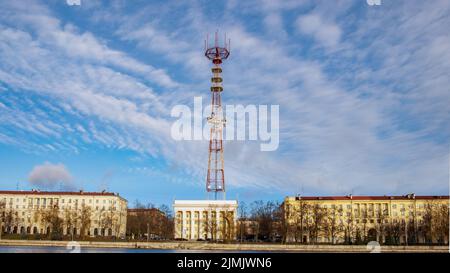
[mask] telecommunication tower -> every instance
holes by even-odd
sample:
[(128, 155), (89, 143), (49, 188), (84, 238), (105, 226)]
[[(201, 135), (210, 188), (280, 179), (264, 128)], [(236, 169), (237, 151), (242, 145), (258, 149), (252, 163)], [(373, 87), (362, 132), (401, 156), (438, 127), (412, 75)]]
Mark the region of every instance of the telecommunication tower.
[(221, 65), (223, 60), (227, 59), (230, 54), (230, 41), (226, 39), (226, 34), (224, 37), (224, 42), (223, 46), (219, 46), (218, 32), (215, 32), (214, 45), (210, 47), (208, 35), (205, 41), (205, 56), (213, 62), (211, 84), (210, 90), (211, 92), (211, 115), (206, 119), (211, 126), (210, 131), (209, 151), (208, 162), (208, 168), (206, 182), (206, 189), (208, 193), (213, 192), (214, 194), (214, 198), (217, 199), (219, 193), (222, 193), (223, 199), (225, 199), (225, 183), (224, 168), (223, 145), (223, 129), (225, 126), (226, 120), (224, 117), (222, 108), (221, 95), (223, 88), (222, 84), (223, 80), (221, 76), (222, 70)]

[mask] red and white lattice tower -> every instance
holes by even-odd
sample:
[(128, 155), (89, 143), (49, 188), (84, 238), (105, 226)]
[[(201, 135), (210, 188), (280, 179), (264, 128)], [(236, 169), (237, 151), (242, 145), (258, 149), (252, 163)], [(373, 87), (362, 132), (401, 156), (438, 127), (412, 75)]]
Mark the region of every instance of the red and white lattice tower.
[(222, 73), (221, 65), (223, 60), (227, 59), (230, 54), (230, 41), (224, 37), (224, 45), (219, 47), (218, 36), (218, 32), (215, 32), (214, 46), (210, 46), (208, 36), (205, 42), (205, 56), (213, 63), (211, 83), (211, 115), (206, 119), (211, 126), (210, 131), (209, 151), (208, 162), (208, 168), (206, 182), (206, 189), (208, 193), (213, 192), (216, 200), (221, 192), (225, 200), (225, 183), (224, 168), (223, 145), (223, 129), (225, 126), (226, 121), (223, 114), (221, 98), (221, 93), (223, 90), (221, 73)]

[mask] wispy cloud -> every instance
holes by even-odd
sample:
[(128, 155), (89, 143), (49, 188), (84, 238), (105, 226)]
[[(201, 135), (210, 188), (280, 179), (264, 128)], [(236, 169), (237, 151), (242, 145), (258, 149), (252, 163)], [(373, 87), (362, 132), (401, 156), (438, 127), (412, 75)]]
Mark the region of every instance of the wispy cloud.
[(336, 24), (324, 21), (322, 17), (316, 14), (306, 14), (308, 15), (299, 16), (295, 22), (295, 26), (299, 32), (308, 35), (310, 35), (320, 43), (327, 47), (334, 47), (340, 42), (341, 36), (341, 29)]

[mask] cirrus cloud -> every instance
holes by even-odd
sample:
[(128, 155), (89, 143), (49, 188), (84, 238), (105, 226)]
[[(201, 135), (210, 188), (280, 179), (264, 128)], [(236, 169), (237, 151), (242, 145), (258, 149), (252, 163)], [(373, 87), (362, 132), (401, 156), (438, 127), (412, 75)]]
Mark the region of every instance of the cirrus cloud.
[(317, 14), (309, 14), (301, 16), (296, 19), (295, 25), (298, 31), (304, 34), (310, 35), (317, 41), (324, 46), (331, 48), (337, 46), (340, 40), (342, 32), (338, 25), (328, 22), (324, 21), (322, 17)]

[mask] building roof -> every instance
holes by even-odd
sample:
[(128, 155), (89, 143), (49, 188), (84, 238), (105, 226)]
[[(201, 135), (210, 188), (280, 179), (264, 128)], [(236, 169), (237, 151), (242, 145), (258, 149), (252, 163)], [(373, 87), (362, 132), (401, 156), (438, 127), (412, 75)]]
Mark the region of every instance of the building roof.
[(128, 212), (138, 213), (151, 212), (162, 212), (159, 209), (155, 208), (127, 208)]
[(237, 200), (174, 200), (174, 205), (237, 205)]
[(119, 194), (104, 191), (100, 192), (96, 192), (74, 191), (73, 192), (67, 191), (42, 191), (38, 190), (24, 191), (8, 191), (0, 190), (0, 194), (22, 195), (68, 195), (89, 196), (115, 196), (120, 197)]
[(297, 196), (295, 200), (413, 200), (411, 199), (420, 200), (430, 200), (449, 199), (448, 195), (437, 196), (427, 195), (421, 196), (413, 194), (406, 194), (408, 195), (396, 196), (386, 196), (388, 195), (380, 196), (354, 196), (350, 195), (344, 196)]

